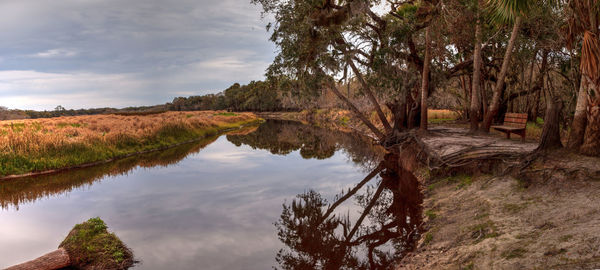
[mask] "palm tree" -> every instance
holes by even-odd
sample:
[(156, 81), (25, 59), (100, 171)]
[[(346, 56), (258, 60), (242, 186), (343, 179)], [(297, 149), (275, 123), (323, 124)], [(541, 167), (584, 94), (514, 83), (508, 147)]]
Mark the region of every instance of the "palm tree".
[(488, 133), (493, 119), (497, 114), (500, 106), (502, 92), (505, 82), (504, 82), (508, 68), (513, 49), (515, 45), (516, 38), (520, 29), (522, 18), (528, 10), (529, 2), (531, 0), (488, 0), (488, 4), (492, 12), (490, 19), (500, 23), (505, 23), (514, 22), (513, 27), (509, 41), (507, 45), (500, 72), (497, 77), (496, 85), (494, 86), (492, 99), (480, 130)]
[(470, 129), (470, 133), (475, 133), (479, 128), (479, 122), (480, 118), (479, 116), (481, 108), (480, 95), (481, 97), (481, 69), (482, 57), (481, 53), (482, 45), (482, 23), (481, 18), (482, 0), (477, 0), (477, 13), (476, 11), (477, 20), (475, 28), (475, 41), (473, 57), (473, 69), (472, 90), (470, 107), (469, 112), (471, 122)]
[(574, 150), (578, 150), (584, 154), (596, 156), (600, 156), (600, 69), (600, 43), (598, 39), (599, 33), (600, 9), (600, 5), (597, 1), (587, 0), (571, 0), (567, 10), (569, 31), (567, 37), (567, 45), (569, 49), (577, 38), (582, 37), (581, 59), (580, 68), (582, 75), (580, 89), (578, 95), (576, 109), (569, 137), (568, 146)]

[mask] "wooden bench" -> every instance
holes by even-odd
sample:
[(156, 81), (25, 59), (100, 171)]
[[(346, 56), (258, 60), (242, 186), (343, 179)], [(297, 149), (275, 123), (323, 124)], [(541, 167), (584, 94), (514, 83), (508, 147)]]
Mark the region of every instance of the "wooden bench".
[(499, 131), (506, 133), (507, 138), (510, 139), (510, 134), (513, 133), (520, 135), (523, 141), (525, 140), (527, 119), (527, 114), (521, 113), (506, 113), (503, 125), (495, 125), (491, 127)]

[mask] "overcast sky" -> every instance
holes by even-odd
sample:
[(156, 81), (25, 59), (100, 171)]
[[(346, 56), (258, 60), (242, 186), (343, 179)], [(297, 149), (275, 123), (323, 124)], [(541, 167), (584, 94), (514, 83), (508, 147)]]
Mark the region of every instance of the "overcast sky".
[(250, 81), (263, 79), (265, 69), (273, 59), (275, 48), (268, 40), (269, 35), (264, 27), (268, 21), (261, 18), (259, 7), (251, 5), (248, 0), (64, 0), (57, 1), (39, 0), (0, 0), (0, 106), (24, 109), (51, 110), (59, 104), (67, 108), (120, 107), (165, 103), (175, 97), (219, 92), (236, 82), (245, 83)]

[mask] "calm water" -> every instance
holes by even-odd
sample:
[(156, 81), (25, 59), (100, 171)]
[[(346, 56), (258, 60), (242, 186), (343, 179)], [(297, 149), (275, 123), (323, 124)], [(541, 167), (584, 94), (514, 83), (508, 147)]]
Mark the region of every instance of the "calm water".
[(109, 226), (134, 252), (136, 258), (143, 262), (134, 269), (269, 269), (273, 267), (299, 269), (327, 268), (364, 269), (387, 268), (407, 250), (411, 249), (418, 234), (422, 199), (416, 179), (397, 165), (394, 156), (383, 157), (380, 150), (363, 137), (320, 129), (291, 122), (269, 121), (259, 127), (249, 128), (184, 146), (99, 166), (55, 175), (0, 183), (0, 268), (29, 260), (55, 249), (75, 224), (96, 216), (103, 218)]

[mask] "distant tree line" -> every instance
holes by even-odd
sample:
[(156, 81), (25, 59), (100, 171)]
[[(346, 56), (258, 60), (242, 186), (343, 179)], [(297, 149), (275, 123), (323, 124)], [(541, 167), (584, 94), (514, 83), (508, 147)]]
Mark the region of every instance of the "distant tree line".
[(167, 110), (181, 111), (198, 110), (219, 110), (242, 111), (253, 111), (257, 112), (272, 111), (298, 111), (303, 109), (321, 107), (324, 102), (321, 96), (320, 88), (316, 88), (316, 93), (306, 93), (293, 90), (298, 89), (295, 82), (278, 78), (271, 78), (264, 81), (252, 81), (245, 85), (235, 83), (220, 93), (199, 96), (181, 97), (174, 98), (172, 102), (165, 105)]
[(216, 94), (208, 94), (200, 96), (178, 97), (167, 103), (151, 106), (128, 107), (120, 109), (107, 107), (103, 108), (79, 109), (66, 109), (61, 105), (56, 106), (54, 110), (46, 110), (42, 111), (9, 109), (0, 105), (0, 120), (48, 118), (66, 116), (105, 114), (142, 114), (151, 112), (174, 111), (215, 110), (246, 111), (262, 112), (267, 111), (296, 111), (309, 108), (323, 107), (324, 100), (319, 101), (320, 93), (306, 93), (294, 92), (295, 87), (294, 82), (286, 81), (279, 79), (269, 79), (265, 81), (252, 81), (245, 85), (235, 83), (226, 89)]

